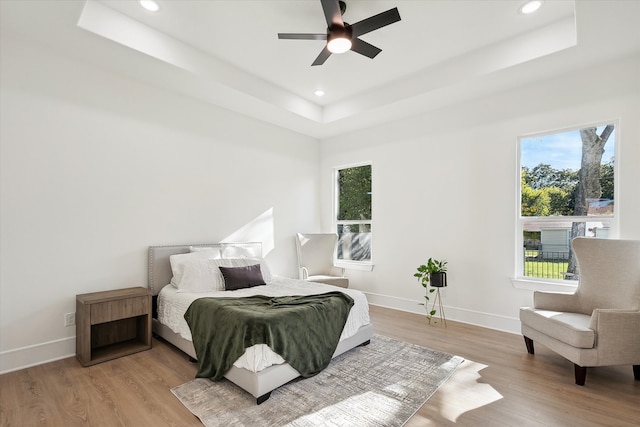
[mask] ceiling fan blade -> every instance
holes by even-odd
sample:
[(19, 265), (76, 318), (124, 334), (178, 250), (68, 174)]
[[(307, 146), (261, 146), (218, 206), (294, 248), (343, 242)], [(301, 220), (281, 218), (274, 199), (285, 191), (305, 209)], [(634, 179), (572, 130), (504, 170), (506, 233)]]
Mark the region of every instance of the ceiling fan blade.
[(362, 20), (352, 25), (353, 36), (354, 38), (390, 24), (400, 21), (401, 20), (397, 7)]
[(316, 59), (312, 64), (312, 66), (322, 65), (328, 58), (331, 54), (331, 53), (326, 46), (325, 47), (321, 52)]
[(382, 50), (362, 40), (357, 38), (352, 38), (352, 45), (351, 50), (358, 53), (373, 59), (377, 54), (381, 52)]
[(278, 33), (278, 39), (285, 39), (308, 40), (327, 40), (327, 34), (325, 33), (319, 34), (321, 33)]
[(338, 26), (343, 27), (344, 25), (340, 8), (339, 1), (337, 0), (321, 0), (322, 7), (324, 12), (328, 28), (334, 26)]

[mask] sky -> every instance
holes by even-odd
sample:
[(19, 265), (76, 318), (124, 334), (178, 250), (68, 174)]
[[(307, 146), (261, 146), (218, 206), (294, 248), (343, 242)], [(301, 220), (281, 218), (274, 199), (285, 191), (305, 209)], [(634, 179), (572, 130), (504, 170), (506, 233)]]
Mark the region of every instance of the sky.
[[(521, 148), (521, 165), (526, 166), (531, 169), (541, 163), (548, 164), (555, 169), (570, 169), (576, 171), (580, 168), (582, 144), (579, 132), (579, 130), (565, 132), (552, 134), (540, 135), (520, 139)], [(616, 133), (614, 129), (605, 146), (605, 152), (602, 158), (603, 163), (609, 162), (614, 155)], [(597, 128), (597, 133), (600, 134), (604, 126)]]

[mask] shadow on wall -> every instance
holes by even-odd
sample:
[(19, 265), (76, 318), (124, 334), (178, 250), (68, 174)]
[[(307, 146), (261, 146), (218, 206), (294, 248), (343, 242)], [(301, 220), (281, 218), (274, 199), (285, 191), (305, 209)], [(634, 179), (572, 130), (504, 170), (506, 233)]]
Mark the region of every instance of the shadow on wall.
[(274, 237), (274, 230), (273, 207), (271, 207), (261, 214), (220, 241), (221, 243), (240, 242), (262, 242), (262, 256), (264, 257), (275, 248)]

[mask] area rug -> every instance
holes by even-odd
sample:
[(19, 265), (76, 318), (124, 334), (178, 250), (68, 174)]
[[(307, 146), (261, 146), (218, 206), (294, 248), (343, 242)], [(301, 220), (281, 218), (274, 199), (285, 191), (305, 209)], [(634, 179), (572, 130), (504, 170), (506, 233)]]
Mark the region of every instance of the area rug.
[(314, 377), (295, 380), (273, 391), (270, 398), (261, 405), (256, 405), (255, 398), (226, 379), (214, 382), (207, 379), (196, 379), (172, 389), (173, 394), (207, 427), (226, 426), (296, 426), (332, 426), (385, 427), (402, 426), (454, 372), (463, 358), (379, 335), (374, 335), (369, 345), (358, 347), (335, 358), (326, 369)]

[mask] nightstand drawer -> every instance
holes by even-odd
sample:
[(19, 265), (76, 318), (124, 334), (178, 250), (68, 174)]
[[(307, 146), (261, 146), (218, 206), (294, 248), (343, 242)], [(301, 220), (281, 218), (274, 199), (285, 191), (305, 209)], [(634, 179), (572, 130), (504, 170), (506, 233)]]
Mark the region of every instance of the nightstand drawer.
[(90, 309), (90, 324), (93, 325), (132, 317), (149, 314), (149, 297), (142, 296), (91, 304)]

